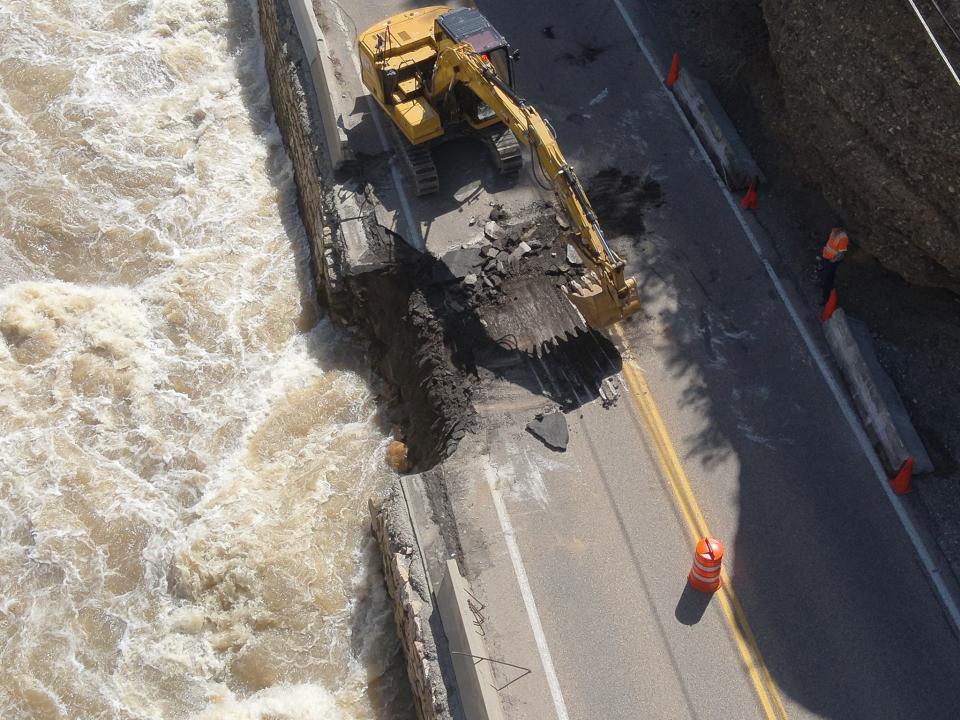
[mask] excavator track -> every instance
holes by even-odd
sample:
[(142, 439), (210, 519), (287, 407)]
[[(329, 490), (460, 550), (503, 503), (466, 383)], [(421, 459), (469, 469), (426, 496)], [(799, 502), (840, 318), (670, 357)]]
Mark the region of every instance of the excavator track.
[(500, 175), (509, 175), (519, 171), (523, 160), (520, 145), (514, 133), (503, 125), (497, 125), (483, 132), (483, 139), (491, 153), (495, 167)]
[(413, 145), (405, 138), (395, 133), (406, 170), (413, 183), (415, 195), (419, 197), (429, 195), (437, 192), (439, 188), (439, 178), (437, 169), (431, 154), (430, 143), (426, 143), (422, 145)]

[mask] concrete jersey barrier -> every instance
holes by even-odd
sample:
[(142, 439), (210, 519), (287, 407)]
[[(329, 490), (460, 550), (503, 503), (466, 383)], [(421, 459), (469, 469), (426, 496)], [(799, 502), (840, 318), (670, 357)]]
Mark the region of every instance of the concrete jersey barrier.
[(827, 341), (837, 361), (868, 434), (881, 451), (881, 456), (889, 472), (896, 472), (911, 454), (917, 459), (916, 474), (933, 470), (929, 459), (918, 438), (912, 444), (918, 446), (909, 448), (896, 424), (869, 362), (864, 355), (843, 309), (837, 309), (823, 327)]
[(504, 720), (499, 697), (494, 685), (484, 640), (474, 622), (475, 618), (469, 607), (469, 596), (465, 580), (461, 575), (456, 560), (447, 560), (447, 571), (436, 596), (442, 622), (449, 646), (463, 710), (467, 720)]
[(335, 105), (338, 85), (327, 45), (312, 5), (312, 0), (287, 0), (303, 47), (321, 114), (325, 140), (333, 169), (337, 169), (345, 162), (352, 159), (345, 130), (339, 113)]
[(672, 88), (674, 95), (724, 182), (730, 190), (745, 190), (753, 181), (764, 182), (764, 176), (721, 105), (708, 84), (683, 69)]

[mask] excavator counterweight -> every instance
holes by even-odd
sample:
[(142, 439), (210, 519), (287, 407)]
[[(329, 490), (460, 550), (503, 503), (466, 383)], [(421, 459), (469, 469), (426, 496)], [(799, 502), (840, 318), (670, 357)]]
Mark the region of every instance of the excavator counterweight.
[(624, 277), (625, 262), (609, 245), (577, 175), (560, 150), (553, 130), (544, 118), (513, 89), (515, 56), (504, 38), (477, 9), (430, 6), (394, 16), (369, 28), (358, 38), (363, 82), (402, 136), (405, 155), (417, 193), (435, 191), (440, 185), (428, 153), (431, 145), (446, 137), (470, 132), (488, 143), (499, 171), (506, 173), (516, 172), (521, 165), (518, 141), (529, 147), (535, 164), (533, 171), (549, 183), (570, 220), (576, 239), (576, 247), (588, 272), (564, 288), (567, 296), (591, 328), (604, 328), (639, 311), (640, 303), (636, 279)]

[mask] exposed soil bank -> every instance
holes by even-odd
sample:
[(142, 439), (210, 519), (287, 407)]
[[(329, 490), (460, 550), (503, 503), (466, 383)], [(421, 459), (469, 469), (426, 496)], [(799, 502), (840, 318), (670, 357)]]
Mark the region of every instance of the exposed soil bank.
[[(833, 144), (833, 126), (811, 116), (832, 113), (832, 101), (838, 97), (847, 109), (845, 93), (832, 84), (848, 77), (848, 64), (866, 62), (870, 51), (887, 56), (880, 65), (917, 54), (925, 38), (915, 16), (894, 17), (904, 38), (890, 39), (890, 27), (880, 29), (872, 18), (858, 28), (849, 18), (843, 22), (850, 39), (837, 39), (839, 15), (817, 25), (803, 19), (801, 8), (818, 6), (821, 20), (827, 3), (806, 2), (787, 12), (768, 0), (733, 0), (708, 7), (692, 0), (650, 0), (647, 21), (657, 25), (661, 58), (678, 48), (684, 65), (709, 81), (768, 179), (756, 217), (767, 227), (781, 259), (781, 271), (792, 278), (812, 307), (820, 303), (812, 264), (831, 226), (845, 223), (856, 246), (838, 274), (841, 302), (850, 314), (867, 322), (874, 335), (880, 361), (893, 378), (937, 469), (935, 474), (916, 483), (940, 543), (957, 571), (960, 567), (960, 428), (955, 411), (960, 405), (960, 379), (955, 370), (960, 362), (960, 298), (947, 290), (911, 285), (871, 256), (877, 229), (866, 218), (880, 196), (866, 196), (865, 205), (849, 206), (846, 196), (834, 196), (823, 165), (833, 161), (814, 146), (820, 141), (838, 153), (843, 149)], [(911, 76), (908, 68), (899, 70), (889, 94), (879, 90), (873, 69), (864, 68), (865, 85), (857, 97), (871, 89), (873, 100), (901, 98), (903, 112), (926, 116), (923, 122), (941, 122), (938, 134), (955, 125), (960, 114), (954, 109), (939, 117), (938, 105), (907, 102), (907, 90), (925, 93), (931, 73), (941, 78), (946, 69), (926, 58)], [(788, 53), (795, 63), (820, 63), (819, 74), (807, 65), (808, 89), (796, 77), (780, 80), (788, 72), (771, 58), (771, 46), (776, 53)], [(831, 53), (803, 56), (803, 49), (816, 51), (822, 43), (811, 36), (829, 32), (843, 58)], [(888, 48), (875, 48), (870, 39), (855, 39), (868, 28), (887, 37)], [(862, 139), (846, 138), (880, 155), (878, 139), (865, 130)], [(764, 11), (789, 15), (771, 37)], [(874, 13), (875, 4), (857, 3), (845, 5), (844, 13)], [(893, 173), (903, 152), (891, 145), (886, 157)], [(930, 180), (914, 184), (911, 191), (925, 197)], [(910, 141), (910, 132), (887, 133), (894, 142)], [(872, 112), (865, 108), (852, 116), (867, 124)], [(944, 87), (942, 94), (960, 98), (960, 89)], [(783, 39), (787, 26), (803, 36)], [(883, 181), (877, 168), (866, 182)], [(951, 173), (959, 170), (956, 161), (944, 161)], [(949, 141), (950, 153), (960, 148), (955, 137)], [(960, 258), (960, 247), (954, 244), (954, 260)], [(907, 197), (904, 210), (917, 206)], [(953, 213), (960, 212), (960, 204), (953, 200)], [(881, 9), (880, 20), (893, 11)], [(803, 125), (804, 112), (812, 124)], [(835, 64), (845, 67), (839, 76)]]
[[(856, 231), (860, 244), (884, 265), (914, 283), (946, 287), (960, 293), (960, 91), (908, 3), (896, 3), (763, 0), (763, 10), (770, 36), (770, 50), (779, 74), (785, 109), (785, 130), (804, 169), (818, 180), (826, 197)], [(954, 39), (939, 17), (933, 27), (945, 41)]]
[(425, 270), (411, 263), (390, 271), (369, 273), (350, 281), (356, 301), (353, 318), (371, 339), (371, 352), (374, 368), (398, 391), (394, 403), (414, 467), (424, 468), (432, 466), (452, 453), (475, 420), (469, 382), (453, 363), (451, 350), (445, 343), (441, 321), (422, 290), (416, 286), (416, 279)]

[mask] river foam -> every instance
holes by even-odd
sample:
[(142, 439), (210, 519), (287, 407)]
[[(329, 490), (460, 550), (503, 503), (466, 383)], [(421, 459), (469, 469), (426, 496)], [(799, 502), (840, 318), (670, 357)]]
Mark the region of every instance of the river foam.
[(390, 614), (365, 520), (365, 500), (387, 481), (381, 458), (385, 438), (359, 349), (317, 313), (290, 169), (272, 114), (253, 4), (244, 0), (7, 0), (0, 9), (0, 580), (0, 717), (11, 718), (361, 718), (410, 716)]

